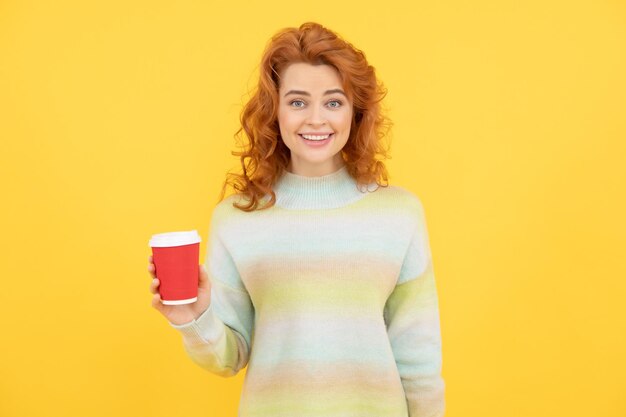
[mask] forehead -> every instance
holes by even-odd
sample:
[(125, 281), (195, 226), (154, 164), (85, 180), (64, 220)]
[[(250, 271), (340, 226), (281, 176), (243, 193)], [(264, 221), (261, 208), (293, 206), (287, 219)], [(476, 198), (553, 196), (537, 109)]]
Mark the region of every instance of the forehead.
[(313, 92), (317, 90), (336, 88), (341, 88), (342, 86), (338, 71), (334, 67), (325, 64), (317, 65), (313, 65), (306, 63), (293, 63), (286, 67), (281, 73), (279, 85), (280, 90), (295, 88)]

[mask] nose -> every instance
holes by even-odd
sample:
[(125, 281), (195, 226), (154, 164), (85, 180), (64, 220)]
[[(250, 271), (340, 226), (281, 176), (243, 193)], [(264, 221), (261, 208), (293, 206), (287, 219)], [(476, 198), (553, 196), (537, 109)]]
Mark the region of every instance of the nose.
[(325, 122), (325, 118), (323, 112), (323, 110), (318, 106), (311, 106), (310, 109), (311, 109), (308, 113), (306, 122), (310, 125), (323, 125)]

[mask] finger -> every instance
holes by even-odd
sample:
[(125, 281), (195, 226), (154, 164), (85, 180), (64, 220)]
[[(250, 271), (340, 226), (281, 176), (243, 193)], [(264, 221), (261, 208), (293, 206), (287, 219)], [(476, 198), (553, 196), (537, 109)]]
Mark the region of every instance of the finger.
[(206, 269), (204, 265), (199, 265), (199, 282), (204, 282), (208, 280), (208, 275)]
[(150, 288), (150, 292), (154, 294), (155, 294), (158, 292), (158, 288), (160, 284), (160, 281), (156, 278), (155, 278), (151, 281)]
[(200, 265), (199, 272), (199, 280), (198, 284), (199, 288), (210, 288), (211, 284), (209, 278), (208, 273), (205, 266), (204, 265)]
[(154, 264), (149, 264), (147, 268), (150, 274), (153, 278), (157, 278), (156, 277), (155, 267)]
[(152, 307), (159, 311), (162, 309), (163, 305), (161, 301), (160, 294), (156, 293), (158, 294), (153, 295), (151, 302)]
[(153, 255), (149, 255), (148, 259), (149, 263), (153, 263)]

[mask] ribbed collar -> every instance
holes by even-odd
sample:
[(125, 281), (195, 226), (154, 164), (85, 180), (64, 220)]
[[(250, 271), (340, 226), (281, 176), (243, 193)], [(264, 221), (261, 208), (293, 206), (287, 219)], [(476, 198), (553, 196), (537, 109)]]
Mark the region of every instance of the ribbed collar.
[(272, 189), (276, 194), (276, 205), (289, 209), (325, 209), (341, 207), (358, 200), (366, 195), (368, 190), (372, 191), (371, 187), (359, 187), (357, 182), (348, 172), (347, 165), (343, 165), (340, 169), (330, 174), (314, 177), (308, 177), (295, 174), (285, 170)]

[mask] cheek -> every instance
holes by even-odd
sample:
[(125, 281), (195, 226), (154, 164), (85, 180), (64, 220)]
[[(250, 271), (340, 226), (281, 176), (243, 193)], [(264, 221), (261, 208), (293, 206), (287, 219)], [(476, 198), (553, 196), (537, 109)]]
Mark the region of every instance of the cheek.
[(287, 118), (283, 115), (279, 114), (278, 117), (278, 123), (281, 134), (283, 137), (287, 132), (288, 122)]
[(293, 127), (296, 122), (293, 116), (286, 112), (279, 112), (278, 116), (278, 120), (279, 124), (281, 127), (281, 129), (286, 129), (286, 130)]
[(349, 112), (345, 112), (341, 113), (335, 113), (332, 118), (332, 122), (334, 125), (343, 129), (349, 129), (351, 125), (351, 113)]

